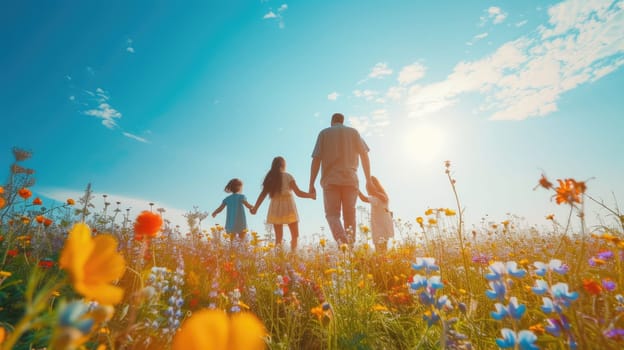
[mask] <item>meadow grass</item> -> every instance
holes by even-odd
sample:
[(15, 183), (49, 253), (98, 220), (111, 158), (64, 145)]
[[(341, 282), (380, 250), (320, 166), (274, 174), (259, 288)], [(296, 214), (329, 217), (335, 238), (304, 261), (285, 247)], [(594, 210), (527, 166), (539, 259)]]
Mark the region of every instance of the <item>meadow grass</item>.
[[(397, 219), (398, 235), (385, 254), (376, 253), (369, 244), (369, 228), (363, 225), (358, 230), (358, 241), (351, 247), (332, 244), (327, 237), (317, 237), (293, 253), (274, 245), (271, 233), (250, 232), (246, 241), (235, 240), (219, 226), (203, 230), (199, 224), (204, 214), (196, 208), (188, 213), (189, 231), (182, 234), (149, 209), (135, 219), (108, 204), (101, 212), (93, 212), (91, 187), (87, 187), (84, 196), (53, 208), (44, 208), (28, 189), (34, 184), (33, 173), (20, 165), (31, 154), (17, 148), (7, 184), (2, 187), (0, 215), (0, 349), (181, 349), (193, 344), (198, 349), (237, 349), (257, 325), (261, 332), (259, 349), (620, 349), (624, 342), (624, 306), (622, 269), (624, 216), (610, 207), (604, 221), (613, 224), (585, 230), (583, 204), (589, 198), (584, 183), (565, 178), (554, 185), (543, 176), (538, 186), (554, 195), (558, 204), (569, 206), (571, 215), (562, 224), (551, 216), (552, 229), (521, 228), (514, 218), (466, 232), (459, 196), (447, 162), (444, 167), (456, 199), (456, 208), (431, 208), (422, 216), (406, 221)], [(229, 317), (215, 318), (208, 312), (203, 326), (183, 328), (202, 310), (220, 310)], [(240, 314), (254, 317), (244, 322), (234, 316)], [(95, 249), (83, 252), (91, 243)]]

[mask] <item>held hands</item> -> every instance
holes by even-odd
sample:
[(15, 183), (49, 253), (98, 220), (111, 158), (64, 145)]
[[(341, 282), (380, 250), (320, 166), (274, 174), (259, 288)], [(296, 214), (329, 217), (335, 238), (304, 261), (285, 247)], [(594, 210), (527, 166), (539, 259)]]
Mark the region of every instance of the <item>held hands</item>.
[(257, 213), (258, 208), (255, 206), (251, 208), (250, 211), (251, 214), (254, 215)]
[(308, 194), (308, 198), (315, 200), (316, 200), (316, 191), (314, 185), (310, 185)]

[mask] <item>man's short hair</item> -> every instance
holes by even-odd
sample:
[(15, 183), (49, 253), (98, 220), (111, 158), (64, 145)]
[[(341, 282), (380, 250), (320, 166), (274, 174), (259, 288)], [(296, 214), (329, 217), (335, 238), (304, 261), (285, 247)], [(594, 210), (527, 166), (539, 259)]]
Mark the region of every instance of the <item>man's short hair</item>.
[(334, 113), (332, 116), (331, 123), (340, 123), (340, 124), (344, 123), (344, 115), (340, 113)]

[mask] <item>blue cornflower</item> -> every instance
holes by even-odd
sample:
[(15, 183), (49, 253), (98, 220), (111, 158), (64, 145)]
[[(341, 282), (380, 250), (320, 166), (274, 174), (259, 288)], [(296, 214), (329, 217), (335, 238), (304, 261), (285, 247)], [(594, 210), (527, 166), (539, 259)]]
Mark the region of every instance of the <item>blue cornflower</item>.
[(524, 277), (527, 271), (523, 269), (518, 269), (518, 264), (514, 261), (510, 261), (505, 263), (498, 261), (492, 263), (489, 267), (491, 272), (485, 275), (485, 278), (491, 281), (496, 281), (501, 280), (504, 275), (509, 275), (513, 277), (520, 278)]
[(556, 337), (559, 337), (562, 331), (562, 327), (561, 322), (559, 319), (546, 319), (547, 323), (545, 327), (545, 330), (549, 333)]
[(548, 283), (544, 280), (543, 280), (540, 279), (535, 281), (535, 285), (536, 286), (532, 287), (532, 291), (537, 295), (541, 295), (545, 294), (548, 290), (549, 288)]
[(426, 287), (428, 282), (426, 277), (418, 274), (417, 274), (412, 277), (413, 282), (409, 283), (409, 287), (410, 291), (417, 291), (418, 289)]
[(517, 343), (519, 350), (538, 350), (539, 348), (534, 344), (538, 337), (532, 332), (528, 330), (522, 330), (517, 334), (512, 330), (504, 327), (501, 331), (504, 339), (496, 339), (496, 344), (501, 348), (515, 348)]
[(541, 307), (542, 311), (547, 314), (555, 312), (559, 313), (563, 310), (557, 305), (555, 305), (551, 299), (547, 297), (543, 297), (542, 300), (543, 300), (543, 304)]
[(526, 310), (526, 306), (518, 303), (517, 297), (511, 297), (509, 303), (507, 307), (500, 303), (495, 304), (496, 311), (491, 312), (491, 316), (496, 320), (501, 320), (508, 316), (512, 318), (517, 320), (522, 317)]
[(551, 295), (556, 299), (560, 301), (567, 307), (569, 306), (570, 302), (576, 300), (580, 294), (577, 292), (569, 292), (567, 283), (560, 282), (556, 284), (551, 287)]
[(416, 270), (420, 270), (424, 268), (426, 272), (427, 273), (431, 271), (435, 271), (439, 270), (439, 268), (435, 263), (435, 258), (429, 257), (418, 257), (420, 258), (416, 258), (416, 262), (412, 264), (412, 268)]
[(429, 310), (425, 312), (423, 316), (423, 320), (427, 321), (427, 323), (429, 327), (437, 323), (440, 319), (439, 315), (436, 312)]
[(428, 280), (428, 287), (433, 289), (436, 290), (443, 288), (444, 285), (443, 284), (441, 280), (441, 276), (437, 275), (435, 276), (431, 276)]
[(437, 302), (436, 304), (436, 308), (440, 310), (444, 309), (446, 310), (450, 310), (453, 308), (452, 305), (451, 301), (446, 295), (442, 295), (444, 296), (439, 297)]
[(498, 281), (490, 281), (489, 284), (491, 289), (485, 291), (488, 298), (493, 299), (504, 300), (506, 292), (506, 288), (504, 284), (502, 282)]
[(91, 330), (94, 324), (94, 319), (85, 317), (85, 316), (89, 310), (89, 305), (86, 304), (80, 301), (74, 301), (62, 307), (62, 308), (59, 314), (59, 325), (62, 327), (74, 328), (79, 330), (83, 334), (88, 334)]
[(535, 272), (538, 276), (542, 276), (542, 277), (546, 275), (547, 271), (553, 271), (563, 275), (567, 273), (570, 267), (566, 264), (562, 263), (562, 261), (557, 259), (553, 259), (547, 264), (538, 261), (533, 264), (536, 268)]

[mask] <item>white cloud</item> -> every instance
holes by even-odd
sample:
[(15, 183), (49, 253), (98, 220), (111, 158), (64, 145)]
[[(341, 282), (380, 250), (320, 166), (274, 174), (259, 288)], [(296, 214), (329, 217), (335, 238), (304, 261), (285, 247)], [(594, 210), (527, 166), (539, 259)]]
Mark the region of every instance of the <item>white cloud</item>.
[(278, 22), (278, 25), (280, 29), (284, 29), (285, 25), (283, 17), (284, 12), (288, 9), (288, 5), (284, 3), (277, 9), (277, 13), (276, 14), (273, 10), (269, 10), (263, 17), (263, 19), (268, 20), (274, 20)]
[(417, 62), (410, 65), (403, 67), (398, 76), (398, 80), (401, 85), (406, 85), (418, 80), (422, 78), (425, 74), (426, 68), (420, 63)]
[(353, 128), (357, 129), (360, 134), (367, 134), (369, 125), (370, 123), (369, 118), (365, 116), (350, 116), (349, 115), (348, 120), (350, 124)]
[(335, 101), (337, 100), (340, 95), (340, 94), (336, 92), (333, 92), (331, 93), (327, 96), (328, 100)]
[(117, 124), (115, 120), (121, 118), (122, 114), (116, 110), (107, 103), (100, 103), (96, 108), (85, 111), (84, 114), (102, 119), (102, 124), (110, 129), (117, 127)]
[[(92, 203), (95, 207), (90, 209), (92, 213), (102, 213), (106, 202), (110, 203), (108, 210), (110, 216), (115, 209), (119, 208), (122, 212), (117, 215), (117, 223), (121, 223), (123, 216), (127, 213), (131, 222), (136, 218), (141, 211), (150, 210), (150, 203), (153, 203), (153, 210), (160, 208), (164, 208), (163, 219), (170, 222), (172, 226), (178, 225), (183, 229), (188, 227), (184, 214), (188, 211), (182, 209), (170, 207), (164, 203), (160, 203), (156, 201), (110, 193), (92, 192)], [(56, 201), (63, 203), (69, 198), (73, 198), (76, 202), (75, 209), (81, 208), (78, 199), (84, 196), (84, 191), (80, 191), (71, 189), (51, 188), (43, 188), (39, 190), (41, 194)], [(120, 202), (119, 206), (116, 202)]]
[(353, 95), (358, 98), (363, 98), (369, 101), (373, 100), (379, 93), (376, 91), (368, 89), (362, 90), (357, 89), (353, 91)]
[(272, 19), (277, 18), (277, 16), (274, 12), (270, 11), (264, 15), (263, 18), (264, 19)]
[(383, 62), (378, 62), (371, 70), (371, 71), (368, 76), (370, 78), (381, 78), (388, 75), (391, 75), (393, 71), (387, 67), (387, 63)]
[(483, 32), (485, 33), (478, 34), (473, 37), (473, 39), (478, 40), (480, 40), (485, 38), (489, 35), (488, 34), (487, 32)]
[[(530, 117), (543, 116), (557, 110), (557, 102), (562, 94), (582, 84), (596, 80), (614, 71), (624, 63), (624, 37), (621, 32), (624, 25), (624, 13), (623, 8), (599, 1), (568, 0), (549, 8), (549, 23), (539, 27), (538, 31), (502, 45), (491, 55), (475, 61), (459, 62), (445, 80), (422, 86), (416, 86), (408, 89), (406, 101), (411, 117), (435, 112), (458, 102), (461, 95), (468, 93), (479, 93), (485, 98), (480, 110), (490, 113), (490, 118), (497, 120), (522, 120)], [(487, 12), (495, 15), (503, 13), (495, 10)]]
[(503, 12), (501, 8), (493, 6), (487, 9), (487, 11), (490, 19), (492, 19), (493, 23), (496, 24), (502, 23), (506, 18), (507, 14)]
[(392, 100), (400, 100), (405, 92), (405, 88), (403, 87), (390, 87), (386, 93), (386, 97)]
[(127, 137), (138, 141), (143, 143), (147, 143), (150, 142), (146, 139), (130, 133), (126, 132), (122, 132), (123, 135)]
[(130, 53), (135, 53), (135, 50), (132, 44), (133, 44), (133, 40), (132, 39), (128, 39), (127, 42), (127, 46), (126, 51)]
[(520, 21), (516, 23), (515, 24), (516, 27), (521, 27), (528, 23), (528, 20), (524, 20)]

